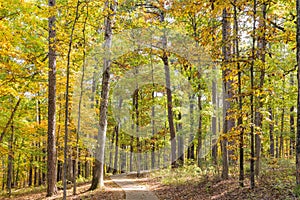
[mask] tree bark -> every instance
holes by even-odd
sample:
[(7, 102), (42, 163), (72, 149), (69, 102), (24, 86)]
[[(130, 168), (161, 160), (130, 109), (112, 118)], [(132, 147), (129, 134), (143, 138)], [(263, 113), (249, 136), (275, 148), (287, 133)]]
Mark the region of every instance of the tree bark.
[(285, 110), (286, 109), (282, 108), (281, 119), (280, 133), (280, 137), (279, 150), (279, 157), (284, 157), (284, 143), (283, 139), (284, 140), (283, 136), (284, 126), (284, 120)]
[[(265, 24), (266, 18), (266, 3), (262, 3), (262, 15), (259, 19), (259, 27), (262, 31), (263, 32), (259, 34), (257, 41), (259, 58), (262, 62), (263, 64), (260, 70), (259, 89), (261, 92), (264, 86), (265, 68), (266, 41), (265, 36), (266, 22)], [(258, 133), (260, 134), (255, 134), (255, 155), (256, 159), (255, 164), (255, 175), (258, 176), (260, 171), (260, 167), (261, 147), (261, 136), (262, 134)], [(258, 101), (256, 110), (255, 115), (255, 126), (260, 130), (258, 131), (262, 132), (262, 117), (263, 117), (260, 111), (260, 110), (263, 106), (262, 96), (260, 95), (259, 94), (257, 101)]]
[(193, 127), (195, 122), (194, 121), (194, 105), (195, 107), (194, 99), (194, 95), (190, 94), (189, 98), (190, 104), (189, 108), (190, 110), (190, 126), (189, 143), (187, 157), (189, 159), (194, 160), (195, 158), (195, 154), (194, 152), (195, 148), (193, 140), (194, 140), (194, 132)]
[(112, 150), (114, 145), (115, 131), (114, 131), (111, 136), (110, 146), (109, 149), (110, 149), (109, 156), (109, 162), (108, 166), (107, 173), (112, 173), (113, 171), (113, 166), (112, 168), (113, 162), (113, 152)]
[(133, 170), (133, 150), (134, 152), (133, 148), (134, 138), (132, 135), (130, 138), (130, 155), (128, 156), (130, 156), (129, 160), (130, 158), (129, 165), (129, 169), (130, 167), (129, 171), (132, 172)]
[[(79, 153), (79, 137), (81, 129), (81, 115), (82, 101), (84, 89), (83, 88), (83, 84), (85, 76), (86, 60), (86, 34), (85, 32), (86, 28), (86, 24), (88, 16), (88, 9), (87, 7), (86, 15), (84, 21), (82, 32), (83, 36), (82, 40), (83, 44), (83, 52), (82, 50), (83, 55), (82, 60), (83, 60), (82, 69), (82, 73), (80, 83), (80, 92), (78, 106), (77, 128), (76, 131), (76, 153), (74, 174), (73, 191), (73, 195), (76, 195), (77, 189), (77, 178), (79, 173), (78, 173)], [(77, 20), (78, 12), (79, 1), (77, 2), (76, 11), (76, 18)], [(75, 26), (75, 21), (74, 24)]]
[[(182, 135), (178, 134), (177, 133), (178, 146), (178, 164), (179, 166), (183, 166), (184, 162), (184, 139)], [(176, 126), (177, 130), (176, 131), (178, 132), (182, 130), (182, 122), (179, 122), (175, 124), (177, 125)], [(181, 113), (179, 113), (178, 116), (178, 120), (180, 121), (181, 119)]]
[(270, 121), (269, 127), (269, 131), (270, 147), (270, 152), (269, 152), (271, 157), (274, 158), (275, 153), (274, 146), (274, 127), (273, 116), (273, 112), (271, 107), (269, 107), (270, 119), (271, 123)]
[[(140, 132), (139, 126), (140, 122), (139, 111), (139, 86), (140, 85), (136, 84), (136, 87), (135, 91), (133, 95), (133, 102), (135, 114), (135, 122), (134, 120), (136, 136), (137, 156), (137, 177), (140, 177), (141, 165), (141, 146), (140, 137), (139, 130)], [(137, 68), (136, 70), (136, 76), (138, 73)]]
[(239, 46), (239, 41), (238, 37), (239, 31), (238, 21), (237, 10), (237, 5), (236, 7), (237, 0), (235, 0), (234, 3), (234, 36), (235, 56), (237, 61), (238, 79), (238, 107), (239, 109), (237, 127), (239, 131), (239, 183), (241, 187), (244, 187), (244, 146), (244, 132), (242, 116), (243, 110), (242, 112), (243, 106), (242, 108), (243, 103), (242, 92), (242, 86), (241, 77), (242, 75), (239, 61), (238, 61), (240, 57)]
[(255, 148), (254, 140), (255, 136), (254, 129), (254, 84), (254, 62), (255, 54), (256, 28), (256, 12), (257, 4), (256, 0), (254, 0), (253, 11), (253, 29), (252, 48), (252, 60), (250, 68), (251, 89), (250, 100), (250, 144), (251, 148), (250, 169), (250, 188), (254, 190), (255, 184)]
[(76, 179), (76, 176), (74, 176), (73, 171), (73, 167), (72, 158), (70, 155), (68, 159), (68, 149), (69, 151), (68, 142), (68, 137), (69, 127), (68, 129), (69, 121), (69, 92), (70, 72), (70, 63), (71, 55), (73, 40), (73, 36), (75, 28), (76, 23), (79, 17), (79, 12), (78, 12), (80, 1), (79, 3), (79, 0), (77, 2), (75, 14), (75, 18), (73, 23), (69, 40), (68, 51), (67, 55), (66, 80), (66, 86), (65, 93), (66, 91), (65, 102), (65, 123), (64, 148), (64, 169), (63, 190), (63, 199), (65, 200), (67, 197), (67, 179), (71, 180)]
[(115, 134), (116, 138), (115, 143), (115, 150), (114, 163), (113, 174), (117, 174), (118, 170), (118, 163), (119, 147), (119, 130), (120, 124), (118, 123), (115, 127)]
[[(55, 25), (56, 17), (52, 16), (48, 18), (49, 36), (49, 50), (48, 57), (49, 61), (48, 84), (48, 133), (47, 156), (47, 197), (53, 196), (57, 193), (56, 182), (56, 136), (55, 132), (56, 122), (56, 77), (56, 45), (55, 47), (56, 41), (56, 29)], [(55, 0), (49, 0), (48, 3), (49, 7), (55, 7)]]
[[(201, 91), (201, 87), (202, 86), (198, 85), (198, 93), (199, 91), (198, 98), (198, 111), (200, 114), (199, 113), (198, 123), (197, 136), (198, 136), (197, 153), (197, 166), (200, 167), (201, 167), (202, 161), (202, 155), (205, 155), (202, 152), (203, 148), (202, 147), (202, 129), (202, 112), (201, 114), (202, 108), (202, 104), (201, 97), (202, 93)], [(199, 80), (201, 80), (201, 76), (200, 74), (201, 73), (199, 70), (198, 75)]]
[[(290, 111), (290, 148), (289, 155), (292, 157), (294, 155), (295, 145), (295, 127), (294, 110), (294, 106), (291, 106)], [(293, 74), (291, 74), (290, 81), (290, 86), (294, 86), (294, 79)]]
[(300, 183), (300, 0), (297, 0), (296, 2), (297, 20), (297, 33), (296, 37), (297, 49), (297, 70), (298, 68), (297, 76), (298, 80), (297, 81), (298, 92), (297, 105), (297, 131), (296, 150), (296, 182), (299, 187)]
[[(227, 135), (231, 130), (234, 126), (234, 122), (231, 118), (230, 113), (231, 104), (230, 102), (233, 96), (232, 89), (232, 85), (231, 87), (232, 81), (229, 79), (228, 81), (227, 79), (230, 74), (231, 71), (229, 67), (226, 67), (224, 71), (222, 73), (223, 79), (223, 130), (224, 136), (222, 142), (222, 162), (223, 166), (222, 171), (222, 178), (224, 179), (228, 179), (229, 162), (228, 161), (228, 151), (227, 147), (228, 143)], [(223, 57), (224, 57), (223, 63), (225, 66), (228, 65), (231, 47), (229, 39), (230, 29), (230, 25), (228, 19), (228, 14), (226, 9), (227, 8), (223, 9), (222, 22), (222, 39), (224, 44), (222, 48)]]
[[(156, 144), (154, 140), (155, 140), (154, 137), (152, 141), (151, 144), (151, 169), (154, 170), (155, 168), (155, 161), (156, 163), (155, 154), (155, 144)], [(155, 114), (155, 108), (153, 105), (151, 109), (152, 121), (152, 136), (153, 138), (155, 134), (155, 119), (154, 121)], [(154, 92), (152, 92), (152, 99), (154, 102)]]
[[(93, 177), (91, 186), (89, 190), (95, 190), (99, 185), (101, 189), (104, 185), (104, 156), (107, 125), (107, 120), (108, 102), (110, 86), (110, 71), (111, 61), (109, 57), (105, 57), (103, 60), (104, 65), (103, 66), (102, 82), (101, 89), (100, 112), (99, 127), (97, 141), (96, 153), (96, 157), (95, 164), (93, 170)], [(105, 41), (104, 46), (104, 50), (109, 53), (112, 43), (112, 28), (113, 18), (115, 14), (116, 8), (116, 2), (114, 2), (110, 5), (109, 1), (106, 1), (105, 6), (113, 12), (107, 16), (105, 20), (105, 33), (104, 37)]]
[(8, 149), (9, 149), (8, 161), (7, 172), (7, 189), (9, 197), (11, 196), (11, 192), (13, 179), (13, 153), (14, 155), (13, 148), (14, 131), (13, 125), (11, 125), (11, 134), (10, 136)]

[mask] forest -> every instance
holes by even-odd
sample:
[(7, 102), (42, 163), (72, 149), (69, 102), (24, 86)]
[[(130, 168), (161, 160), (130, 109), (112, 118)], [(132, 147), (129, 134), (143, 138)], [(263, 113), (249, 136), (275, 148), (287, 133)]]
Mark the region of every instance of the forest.
[(300, 199), (300, 0), (201, 0), (0, 0), (0, 195), (1, 199), (174, 199)]

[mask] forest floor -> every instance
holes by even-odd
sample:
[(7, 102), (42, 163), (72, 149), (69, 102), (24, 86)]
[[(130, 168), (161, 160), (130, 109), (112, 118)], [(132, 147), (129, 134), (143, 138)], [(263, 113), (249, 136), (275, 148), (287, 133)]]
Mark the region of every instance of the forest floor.
[[(167, 169), (158, 170), (150, 173), (144, 173), (139, 178), (134, 174), (112, 176), (112, 179), (106, 177), (105, 184), (104, 190), (87, 191), (91, 183), (81, 184), (78, 188), (78, 195), (72, 197), (72, 189), (68, 190), (68, 199), (93, 199), (97, 200), (100, 199), (117, 200), (130, 199), (128, 195), (132, 195), (133, 199), (156, 200), (154, 199), (169, 200), (207, 200), (211, 199), (228, 200), (289, 200), (300, 199), (296, 197), (295, 193), (300, 193), (300, 189), (295, 190), (295, 171), (294, 164), (286, 161), (277, 161), (273, 163), (262, 164), (262, 170), (260, 176), (256, 180), (256, 187), (252, 191), (249, 186), (248, 168), (245, 169), (246, 172), (245, 187), (240, 187), (238, 181), (238, 168), (230, 168), (230, 177), (227, 181), (220, 178), (220, 171), (216, 171), (215, 168), (207, 167), (203, 170), (193, 165), (173, 170)], [(62, 199), (62, 190), (60, 190), (58, 195), (53, 198), (45, 198), (45, 188), (36, 189), (21, 189), (20, 191), (14, 190), (11, 198), (0, 196), (1, 200), (15, 199), (19, 200), (28, 199), (33, 200), (44, 199), (48, 200), (57, 199)]]
[[(125, 192), (115, 183), (108, 177), (107, 176), (104, 183), (106, 187), (102, 190), (98, 189), (99, 190), (89, 191), (88, 190), (90, 186), (90, 182), (86, 183), (82, 183), (78, 185), (77, 190), (77, 195), (73, 195), (73, 189), (70, 184), (68, 186), (67, 195), (67, 199), (74, 200), (82, 200), (86, 199), (97, 200), (103, 199), (112, 200), (118, 200), (125, 199)], [(62, 199), (63, 195), (63, 190), (58, 190), (58, 194), (55, 196), (46, 198), (46, 191), (44, 187), (40, 188), (29, 188), (17, 190), (13, 190), (12, 192), (12, 196), (10, 198), (6, 196), (1, 196), (0, 194), (0, 200), (12, 200), (10, 199), (17, 200), (57, 200)]]

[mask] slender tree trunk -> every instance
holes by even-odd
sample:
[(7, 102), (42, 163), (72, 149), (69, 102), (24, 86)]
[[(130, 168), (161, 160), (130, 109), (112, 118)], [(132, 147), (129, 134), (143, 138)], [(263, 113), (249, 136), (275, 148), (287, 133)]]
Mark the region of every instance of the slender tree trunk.
[(284, 126), (284, 120), (285, 110), (286, 109), (282, 108), (281, 119), (280, 133), (280, 137), (279, 150), (279, 157), (284, 157), (284, 140), (283, 136)]
[(168, 118), (170, 134), (171, 148), (171, 164), (172, 168), (176, 168), (177, 167), (176, 158), (176, 136), (175, 132), (173, 115), (173, 111), (172, 106), (173, 108), (172, 97), (171, 86), (170, 73), (168, 57), (165, 51), (164, 54), (163, 58), (165, 73), (166, 81), (167, 99)]
[[(173, 104), (171, 86), (170, 73), (169, 58), (166, 51), (167, 43), (167, 37), (165, 32), (162, 37), (162, 41), (163, 53), (162, 60), (164, 65), (165, 77), (166, 86), (167, 102), (168, 119), (170, 135), (171, 147), (171, 167), (173, 168), (177, 168), (176, 157), (176, 136), (174, 124), (173, 113)], [(160, 18), (160, 22), (163, 23), (165, 22), (165, 13), (161, 11)]]
[(254, 140), (255, 136), (254, 129), (254, 96), (253, 92), (254, 88), (254, 61), (255, 55), (256, 29), (256, 10), (257, 4), (256, 0), (254, 0), (253, 11), (253, 29), (252, 48), (252, 60), (250, 68), (251, 89), (250, 102), (250, 126), (250, 143), (251, 149), (250, 168), (250, 188), (254, 190), (255, 184), (255, 147)]
[[(93, 170), (93, 175), (92, 184), (89, 190), (94, 190), (100, 185), (101, 189), (104, 185), (104, 156), (107, 125), (107, 120), (108, 102), (110, 86), (110, 72), (111, 58), (107, 57), (103, 59), (103, 68), (102, 81), (101, 90), (100, 111), (99, 128), (98, 133), (96, 153), (96, 157), (95, 164)], [(105, 20), (105, 38), (104, 49), (107, 53), (110, 51), (112, 43), (112, 28), (113, 18), (115, 14), (116, 8), (116, 2), (114, 2), (110, 5), (109, 1), (106, 1), (106, 8), (110, 10), (112, 14), (108, 15)]]
[[(294, 155), (295, 147), (295, 122), (294, 111), (295, 107), (293, 106), (291, 106), (290, 111), (290, 150), (289, 155), (292, 157)], [(290, 86), (294, 86), (294, 74), (291, 74), (290, 81)]]
[(242, 92), (242, 86), (241, 77), (242, 75), (239, 61), (238, 61), (240, 57), (239, 54), (239, 41), (238, 37), (239, 31), (238, 21), (237, 12), (237, 5), (236, 7), (237, 0), (235, 0), (234, 3), (234, 38), (235, 54), (237, 62), (238, 78), (238, 105), (239, 109), (238, 122), (237, 127), (239, 131), (239, 179), (239, 183), (241, 187), (244, 187), (244, 138), (244, 131), (242, 117), (242, 112), (243, 114), (242, 107), (243, 103)]
[[(83, 54), (82, 61), (83, 59), (82, 69), (82, 73), (80, 83), (80, 92), (78, 106), (78, 116), (77, 120), (76, 139), (76, 152), (74, 176), (73, 195), (76, 195), (77, 185), (78, 168), (79, 156), (79, 137), (81, 129), (81, 115), (82, 101), (84, 89), (83, 88), (83, 84), (85, 76), (86, 60), (86, 33), (85, 35), (86, 25), (87, 19), (89, 14), (88, 13), (88, 6), (87, 8), (86, 15), (84, 21), (82, 32), (83, 36)], [(79, 1), (77, 2), (76, 13), (76, 20), (78, 17), (78, 11)], [(75, 20), (74, 22), (74, 27), (75, 25)]]
[[(47, 156), (47, 197), (53, 196), (57, 193), (56, 182), (56, 141), (55, 137), (56, 117), (55, 118), (56, 112), (56, 51), (55, 47), (56, 39), (56, 30), (55, 25), (56, 17), (52, 16), (48, 19), (49, 27), (49, 49), (48, 58), (49, 62), (48, 83), (48, 133)], [(49, 0), (48, 3), (49, 7), (55, 7), (55, 0)]]
[[(184, 140), (182, 135), (178, 134), (177, 133), (178, 147), (178, 164), (179, 166), (183, 166), (184, 162)], [(177, 130), (175, 131), (180, 132), (182, 129), (182, 123), (180, 121), (181, 119), (181, 113), (179, 113), (178, 116), (178, 120), (179, 122), (175, 124), (177, 125), (176, 126)]]
[[(275, 148), (276, 152), (274, 153), (276, 153), (275, 157), (278, 158), (280, 157), (279, 150), (279, 140), (278, 131), (276, 131), (275, 142)], [(278, 125), (278, 122), (276, 122), (276, 125)]]
[[(202, 161), (202, 155), (205, 155), (202, 152), (202, 134), (202, 112), (201, 114), (202, 108), (202, 104), (201, 97), (202, 93), (201, 91), (201, 87), (202, 86), (198, 85), (198, 93), (199, 91), (198, 98), (198, 111), (200, 114), (199, 113), (198, 123), (198, 127), (197, 134), (198, 138), (197, 151), (197, 163), (198, 167), (201, 167)], [(200, 73), (202, 72), (197, 72), (199, 73), (198, 77), (200, 81), (201, 80), (201, 76)]]
[(88, 159), (87, 161), (87, 158), (89, 155), (88, 151), (87, 154), (85, 158), (85, 178), (89, 178), (91, 174), (90, 173), (90, 163)]
[(7, 187), (8, 195), (11, 196), (11, 192), (13, 179), (13, 156), (14, 152), (13, 151), (13, 144), (14, 134), (13, 121), (11, 124), (11, 134), (10, 136), (8, 149), (9, 149), (8, 161), (7, 172)]
[(195, 148), (193, 140), (194, 140), (194, 134), (193, 130), (194, 124), (195, 123), (194, 120), (194, 105), (195, 107), (194, 99), (194, 95), (190, 94), (189, 100), (190, 102), (190, 108), (189, 106), (190, 112), (190, 130), (188, 151), (187, 158), (190, 159), (194, 160), (195, 158), (195, 153), (194, 155)]
[[(156, 145), (155, 141), (151, 143), (151, 168), (152, 170), (155, 169), (155, 160), (156, 162), (155, 155), (155, 143)], [(155, 134), (155, 119), (154, 121), (155, 113), (155, 108), (153, 105), (151, 110), (152, 114), (152, 136), (153, 138)], [(154, 102), (154, 92), (152, 92), (152, 99)], [(152, 139), (156, 140), (154, 138)]]
[[(217, 90), (217, 86), (216, 77), (217, 76), (213, 75), (212, 86), (212, 103), (213, 107), (212, 124), (212, 137), (213, 135), (212, 144), (212, 158), (214, 165), (217, 165), (217, 154), (218, 150), (217, 139), (217, 107), (216, 102)], [(213, 74), (215, 74), (216, 70), (215, 66), (213, 66)]]
[[(225, 135), (229, 133), (234, 126), (234, 121), (232, 120), (229, 112), (230, 112), (231, 103), (230, 102), (233, 96), (232, 89), (231, 85), (232, 81), (227, 79), (231, 71), (227, 66), (223, 73), (223, 116), (224, 114), (223, 121), (223, 132)], [(223, 63), (225, 66), (228, 65), (231, 47), (229, 39), (230, 29), (230, 25), (228, 19), (228, 14), (226, 9), (223, 9), (222, 30), (222, 39), (224, 44), (222, 48), (223, 57), (224, 57)], [(222, 178), (224, 179), (228, 179), (229, 162), (228, 161), (228, 150), (227, 148), (228, 144), (228, 140), (226, 136), (225, 136), (222, 141), (222, 162), (223, 166), (222, 171)]]
[[(263, 64), (261, 68), (260, 69), (259, 90), (262, 91), (264, 85), (265, 69), (265, 63), (266, 41), (265, 36), (266, 22), (265, 24), (266, 18), (266, 3), (262, 3), (262, 15), (259, 20), (259, 29), (262, 30), (258, 37), (257, 45), (258, 45), (258, 55)], [(260, 167), (261, 147), (261, 138), (263, 134), (255, 134), (255, 155), (256, 159), (255, 164), (255, 175), (258, 176), (260, 171)], [(258, 100), (257, 106), (255, 114), (255, 125), (262, 133), (262, 115), (260, 111), (260, 110), (263, 106), (262, 96), (260, 94), (257, 100)]]
[[(121, 173), (125, 173), (126, 171), (126, 146), (125, 144), (121, 144), (121, 151), (120, 155), (121, 165)], [(124, 139), (123, 140), (124, 142)]]
[(115, 134), (116, 138), (115, 143), (115, 150), (114, 163), (113, 174), (117, 174), (118, 170), (118, 163), (119, 147), (119, 130), (120, 124), (118, 123), (115, 127)]
[(299, 187), (300, 183), (300, 0), (297, 0), (296, 2), (297, 20), (297, 33), (296, 37), (297, 47), (297, 68), (298, 70), (297, 75), (298, 81), (297, 79), (298, 85), (297, 83), (298, 90), (297, 109), (297, 130), (296, 149), (296, 182)]
[(113, 172), (113, 166), (112, 168), (113, 164), (113, 161), (112, 163), (113, 157), (113, 152), (112, 150), (114, 145), (115, 131), (112, 133), (110, 145), (109, 150), (110, 148), (109, 157), (109, 163), (107, 171), (107, 173), (109, 173)]
[(270, 152), (269, 152), (271, 157), (274, 158), (275, 153), (273, 152), (275, 152), (274, 149), (274, 127), (273, 116), (273, 112), (271, 107), (269, 107), (270, 118), (269, 131), (270, 147)]
[[(31, 187), (33, 184), (33, 170), (34, 172), (33, 167), (33, 161), (34, 157), (32, 156), (31, 156), (29, 166), (28, 182), (28, 186)], [(35, 146), (34, 143), (33, 146)]]
[[(217, 66), (213, 65), (212, 70), (212, 100), (213, 112), (211, 125), (212, 129), (212, 137), (213, 135), (212, 144), (212, 156), (213, 164), (216, 165), (218, 164), (217, 157), (218, 152), (217, 137), (217, 117), (218, 113), (217, 108), (217, 79), (216, 74), (217, 72), (216, 67)], [(211, 1), (211, 10), (214, 11), (214, 1)], [(215, 39), (216, 38), (212, 37), (212, 41), (215, 46), (216, 44)], [(213, 34), (215, 34), (215, 28), (216, 30), (215, 24), (213, 24)]]
[(130, 141), (130, 156), (129, 160), (130, 159), (129, 163), (130, 167), (129, 165), (130, 171), (131, 173), (133, 170), (133, 149), (134, 137), (133, 136), (129, 137), (131, 138)]
[(66, 76), (67, 76), (66, 80), (66, 84), (65, 109), (65, 125), (64, 146), (64, 171), (63, 188), (64, 186), (63, 195), (63, 199), (65, 200), (67, 197), (67, 179), (72, 180), (73, 175), (76, 180), (76, 176), (74, 176), (72, 172), (73, 172), (72, 163), (72, 159), (71, 155), (68, 159), (68, 148), (69, 150), (68, 143), (68, 136), (69, 128), (68, 130), (69, 120), (69, 92), (70, 72), (70, 63), (71, 55), (73, 40), (73, 36), (75, 28), (76, 23), (79, 17), (79, 15), (78, 11), (80, 2), (79, 3), (79, 0), (77, 2), (75, 14), (75, 18), (73, 23), (69, 40), (69, 44), (68, 48), (67, 59)]
[[(133, 96), (133, 102), (135, 113), (135, 128), (136, 133), (137, 157), (137, 177), (140, 177), (141, 165), (141, 146), (139, 130), (140, 119), (139, 114), (139, 86), (140, 85), (136, 84), (136, 89)], [(137, 68), (136, 70), (136, 74), (138, 74)]]
[(293, 105), (290, 109), (290, 151), (289, 153), (291, 157), (294, 155), (295, 145), (295, 126), (294, 128), (295, 123), (294, 120), (295, 122), (294, 117), (294, 107)]

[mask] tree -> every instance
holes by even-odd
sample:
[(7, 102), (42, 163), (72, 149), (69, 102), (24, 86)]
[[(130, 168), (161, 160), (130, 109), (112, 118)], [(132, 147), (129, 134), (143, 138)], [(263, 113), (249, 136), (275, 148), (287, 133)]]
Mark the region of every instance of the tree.
[(255, 186), (255, 176), (254, 178), (255, 172), (254, 166), (255, 162), (255, 150), (254, 146), (255, 146), (254, 140), (255, 136), (254, 131), (254, 87), (254, 68), (255, 48), (255, 44), (256, 40), (255, 36), (256, 32), (256, 16), (257, 2), (258, 1), (254, 0), (253, 5), (253, 28), (252, 47), (252, 53), (251, 51), (252, 60), (250, 66), (250, 79), (251, 85), (250, 104), (250, 130), (251, 128), (250, 135), (251, 154), (250, 163), (250, 186), (252, 190)]
[[(48, 83), (48, 133), (47, 156), (47, 196), (52, 196), (57, 193), (56, 182), (56, 136), (55, 132), (56, 122), (56, 68), (56, 36), (55, 23), (56, 19), (55, 15), (49, 17), (48, 21), (49, 33), (49, 49), (48, 58), (49, 62)], [(49, 0), (48, 3), (51, 9), (55, 7), (55, 0)]]
[(298, 81), (297, 79), (298, 85), (297, 83), (298, 89), (297, 110), (297, 130), (296, 149), (296, 183), (299, 187), (300, 185), (300, 0), (297, 0), (296, 2), (297, 20), (297, 32), (296, 37), (297, 51), (296, 53), (298, 74), (297, 72)]
[[(259, 26), (260, 32), (256, 35), (258, 35), (257, 41), (258, 51), (258, 56), (261, 61), (261, 66), (259, 66), (260, 77), (259, 78), (259, 94), (261, 94), (264, 84), (265, 73), (266, 49), (266, 40), (265, 36), (266, 22), (266, 9), (267, 5), (264, 1), (261, 6), (262, 12), (260, 17), (259, 15)], [(258, 176), (260, 171), (260, 167), (261, 147), (261, 133), (260, 135), (259, 133), (255, 135), (255, 155), (256, 159), (255, 166), (255, 175)], [(255, 125), (259, 130), (259, 132), (262, 132), (262, 115), (261, 110), (263, 106), (262, 96), (263, 95), (259, 95), (257, 100), (258, 101), (255, 113)]]
[(228, 18), (228, 13), (227, 8), (223, 8), (222, 23), (222, 36), (223, 44), (222, 48), (223, 58), (223, 63), (225, 66), (223, 72), (223, 116), (224, 114), (223, 121), (223, 132), (224, 134), (222, 142), (222, 161), (223, 165), (222, 172), (222, 178), (224, 179), (228, 179), (228, 172), (229, 168), (228, 157), (228, 150), (227, 148), (228, 144), (228, 140), (227, 138), (229, 133), (234, 126), (234, 122), (230, 115), (230, 110), (231, 104), (230, 102), (233, 96), (231, 84), (232, 84), (232, 82), (229, 77), (231, 72), (230, 67), (229, 69), (230, 52), (231, 48), (229, 38), (230, 30), (230, 26)]
[(237, 1), (235, 0), (234, 3), (234, 47), (235, 57), (237, 62), (238, 80), (238, 108), (240, 111), (237, 122), (237, 128), (239, 131), (239, 178), (240, 186), (243, 187), (244, 185), (244, 135), (243, 120), (242, 111), (243, 107), (242, 86), (242, 81), (241, 83), (242, 75), (241, 68), (239, 60), (240, 59), (239, 40), (238, 33), (239, 35), (239, 29), (237, 7)]
[[(67, 58), (66, 77), (67, 75), (66, 82), (66, 87), (65, 106), (65, 127), (64, 146), (64, 170), (63, 189), (64, 187), (63, 195), (63, 199), (66, 199), (67, 197), (67, 191), (66, 193), (67, 187), (67, 168), (68, 148), (68, 137), (69, 127), (68, 129), (69, 123), (69, 96), (70, 76), (70, 63), (73, 40), (76, 23), (79, 17), (79, 7), (80, 1), (78, 0), (76, 6), (75, 17), (71, 30), (71, 32), (69, 40), (69, 44), (68, 49)], [(76, 176), (74, 176), (74, 182), (76, 182)], [(76, 188), (76, 184), (75, 187), (73, 188)], [(75, 175), (77, 173), (76, 171)]]
[[(104, 186), (104, 155), (107, 125), (107, 119), (108, 103), (110, 84), (110, 72), (111, 58), (109, 57), (104, 57), (103, 62), (103, 71), (102, 76), (101, 95), (100, 106), (99, 127), (97, 141), (96, 154), (95, 165), (93, 168), (93, 177), (91, 186), (89, 190), (95, 190), (100, 184), (100, 188)], [(111, 48), (112, 42), (112, 28), (117, 2), (111, 2), (107, 0), (105, 3), (105, 8), (110, 10), (110, 12), (105, 19), (104, 26), (105, 24), (105, 31), (104, 40), (105, 38), (104, 46), (104, 50), (109, 56), (109, 52)]]
[[(174, 123), (173, 108), (173, 104), (171, 86), (170, 74), (170, 70), (168, 52), (166, 52), (167, 42), (167, 36), (165, 32), (164, 31), (162, 38), (162, 45), (164, 52), (163, 50), (162, 60), (164, 64), (165, 76), (166, 85), (167, 101), (167, 107), (168, 119), (170, 135), (171, 147), (171, 164), (172, 168), (176, 168), (177, 167), (176, 156), (176, 136)], [(160, 22), (163, 23), (165, 22), (165, 12), (161, 11), (163, 12), (160, 12)]]

